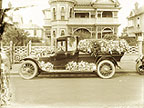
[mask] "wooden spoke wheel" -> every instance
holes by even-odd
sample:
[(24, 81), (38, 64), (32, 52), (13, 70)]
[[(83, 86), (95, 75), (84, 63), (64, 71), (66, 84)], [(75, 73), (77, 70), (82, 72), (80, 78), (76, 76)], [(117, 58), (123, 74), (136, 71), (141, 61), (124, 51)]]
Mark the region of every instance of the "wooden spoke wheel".
[(97, 71), (98, 76), (104, 79), (107, 79), (112, 77), (115, 73), (115, 67), (113, 63), (111, 61), (107, 60), (104, 60), (102, 61), (98, 64)]
[(36, 63), (32, 62), (34, 61), (27, 60), (25, 61), (21, 64), (21, 65), (20, 69), (19, 74), (23, 79), (31, 79), (37, 76), (38, 74), (38, 65), (37, 67)]

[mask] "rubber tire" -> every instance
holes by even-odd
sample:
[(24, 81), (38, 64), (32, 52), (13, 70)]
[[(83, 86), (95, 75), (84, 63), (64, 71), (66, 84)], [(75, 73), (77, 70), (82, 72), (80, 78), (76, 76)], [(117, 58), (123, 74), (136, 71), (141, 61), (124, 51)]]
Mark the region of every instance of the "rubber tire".
[[(38, 75), (38, 66), (37, 66), (35, 62), (34, 64), (34, 62), (30, 60), (26, 60), (25, 62), (24, 60), (20, 67), (19, 74), (22, 78), (27, 80), (32, 79)], [(34, 68), (34, 72), (33, 73), (30, 77), (26, 77), (21, 73), (22, 71), (21, 70), (23, 65), (25, 64), (28, 63), (32, 64)]]
[[(116, 68), (115, 67), (114, 63), (109, 60), (102, 60), (102, 61), (98, 63), (97, 69), (97, 73), (99, 77), (104, 79), (108, 79), (112, 77), (113, 77), (113, 76), (115, 73)], [(101, 74), (100, 70), (100, 66), (105, 63), (106, 63), (110, 64), (112, 68), (112, 72), (109, 76), (105, 76)]]
[(137, 71), (140, 75), (144, 75), (144, 72), (140, 72), (139, 69), (139, 67), (143, 64), (139, 62), (137, 62), (136, 65), (136, 73)]

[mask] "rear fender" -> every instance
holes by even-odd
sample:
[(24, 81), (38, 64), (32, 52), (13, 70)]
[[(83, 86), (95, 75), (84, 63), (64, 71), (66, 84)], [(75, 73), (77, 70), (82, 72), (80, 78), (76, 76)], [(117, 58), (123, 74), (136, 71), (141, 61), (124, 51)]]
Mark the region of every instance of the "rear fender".
[(115, 58), (108, 56), (104, 56), (100, 57), (96, 62), (96, 66), (97, 65), (103, 60), (110, 60), (114, 65), (119, 67), (117, 61), (116, 62)]

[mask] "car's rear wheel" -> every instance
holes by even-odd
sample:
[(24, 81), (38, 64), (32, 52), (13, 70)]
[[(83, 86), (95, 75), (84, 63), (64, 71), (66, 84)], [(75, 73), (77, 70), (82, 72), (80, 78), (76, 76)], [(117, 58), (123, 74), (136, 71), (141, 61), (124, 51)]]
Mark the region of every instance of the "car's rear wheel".
[(113, 64), (114, 63), (109, 60), (105, 60), (101, 61), (99, 64), (98, 62), (97, 71), (98, 76), (104, 79), (107, 79), (112, 77), (115, 73), (115, 65)]
[(24, 79), (31, 79), (37, 76), (38, 74), (38, 66), (37, 66), (35, 62), (34, 64), (34, 62), (30, 60), (25, 60), (27, 61), (24, 61), (21, 65), (19, 72), (19, 75)]

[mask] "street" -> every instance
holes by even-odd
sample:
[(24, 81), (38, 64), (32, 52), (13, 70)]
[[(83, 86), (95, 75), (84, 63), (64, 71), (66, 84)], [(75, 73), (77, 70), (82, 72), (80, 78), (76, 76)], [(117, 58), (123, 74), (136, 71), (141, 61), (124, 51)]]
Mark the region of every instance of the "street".
[(88, 77), (90, 75), (84, 74), (86, 75), (76, 75), (78, 76), (73, 75), (69, 76), (67, 75), (63, 77), (61, 74), (61, 77), (54, 75), (41, 75), (38, 77), (34, 79), (30, 80), (25, 80), (16, 75), (17, 76), (11, 76), (11, 90), (13, 94), (12, 99), (12, 106), (18, 106), (22, 108), (21, 106), (26, 106), (31, 108), (33, 106), (38, 107), (42, 106), (58, 108), (71, 107), (90, 107), (103, 106), (101, 107), (110, 106), (143, 106), (144, 104), (144, 76), (141, 76), (135, 73), (116, 73), (116, 75), (111, 79), (102, 79), (96, 76), (92, 75)]

